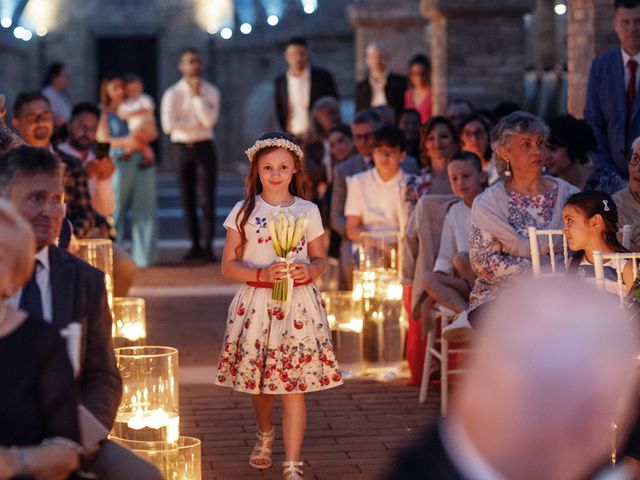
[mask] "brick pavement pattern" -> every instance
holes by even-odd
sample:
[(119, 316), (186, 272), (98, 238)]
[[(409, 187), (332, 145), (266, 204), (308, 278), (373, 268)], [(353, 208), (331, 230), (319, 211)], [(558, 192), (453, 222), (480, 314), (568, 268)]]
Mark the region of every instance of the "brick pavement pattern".
[[(231, 284), (220, 275), (218, 265), (185, 267), (176, 265), (151, 268), (139, 273), (132, 295), (141, 294), (147, 298), (147, 312), (148, 344), (170, 345), (179, 348), (180, 367), (206, 367), (197, 382), (187, 384), (181, 380), (180, 394), (181, 434), (195, 436), (203, 441), (202, 462), (203, 480), (240, 480), (254, 478), (281, 479), (280, 463), (283, 459), (282, 435), (279, 421), (282, 413), (278, 402), (276, 409), (277, 438), (274, 447), (274, 466), (259, 472), (248, 465), (249, 454), (254, 442), (256, 426), (249, 396), (213, 385), (213, 369), (217, 361), (225, 325), (226, 313), (231, 298), (226, 291), (218, 295), (172, 296), (170, 287), (209, 286), (213, 288)], [(365, 480), (380, 478), (398, 451), (412, 441), (438, 414), (438, 395), (432, 393), (426, 405), (418, 405), (418, 388), (405, 386), (406, 378), (384, 383), (366, 379), (348, 379), (342, 387), (307, 395), (308, 426), (303, 453), (306, 479)]]

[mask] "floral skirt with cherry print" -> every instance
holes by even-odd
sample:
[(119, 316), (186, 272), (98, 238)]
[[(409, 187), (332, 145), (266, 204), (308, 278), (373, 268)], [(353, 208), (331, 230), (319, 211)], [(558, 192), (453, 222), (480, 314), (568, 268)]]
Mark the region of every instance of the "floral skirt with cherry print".
[(280, 394), (309, 392), (331, 388), (343, 383), (331, 341), (331, 333), (326, 318), (324, 303), (314, 284), (294, 287), (290, 311), (286, 318), (280, 306), (271, 300), (271, 289), (242, 286), (235, 296), (229, 308), (226, 330), (215, 383), (238, 391), (255, 394), (266, 393)]

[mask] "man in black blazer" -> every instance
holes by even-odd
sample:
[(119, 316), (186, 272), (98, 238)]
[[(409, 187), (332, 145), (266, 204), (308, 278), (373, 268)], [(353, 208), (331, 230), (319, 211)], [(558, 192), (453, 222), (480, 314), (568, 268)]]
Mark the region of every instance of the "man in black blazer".
[(310, 126), (310, 111), (315, 102), (322, 97), (327, 96), (339, 98), (334, 79), (330, 72), (310, 66), (306, 40), (301, 37), (294, 37), (289, 40), (286, 45), (284, 56), (289, 69), (275, 79), (275, 106), (280, 128), (284, 131), (290, 132), (297, 137), (303, 137), (308, 133)]
[(591, 474), (611, 459), (612, 421), (627, 428), (632, 424), (634, 405), (631, 400), (637, 396), (636, 356), (639, 346), (632, 327), (614, 296), (578, 278), (560, 277), (523, 281), (513, 288), (505, 289), (493, 304), (477, 336), (468, 368), (454, 394), (448, 415), (422, 437), (415, 446), (401, 455), (387, 479), (399, 480), (516, 479), (574, 480), (592, 478)]
[(64, 217), (64, 192), (63, 179), (64, 167), (60, 160), (47, 150), (21, 146), (0, 157), (0, 195), (12, 202), (23, 217), (31, 224), (37, 242), (36, 267), (32, 280), (9, 300), (20, 308), (40, 316), (60, 330), (77, 321), (82, 326), (80, 368), (77, 379), (81, 406), (81, 425), (93, 425), (90, 429), (81, 429), (84, 444), (89, 434), (94, 435), (96, 431), (104, 430), (104, 437), (87, 454), (85, 469), (103, 479), (139, 478), (153, 480), (162, 478), (157, 469), (122, 447), (106, 439), (106, 435), (113, 425), (122, 396), (122, 382), (116, 363), (111, 336), (112, 320), (108, 305), (103, 273), (55, 245)]
[(408, 85), (406, 77), (394, 74), (388, 71), (387, 64), (387, 54), (380, 45), (372, 43), (367, 46), (366, 53), (366, 61), (369, 72), (368, 77), (357, 83), (355, 94), (356, 110), (359, 111), (371, 107), (387, 105), (393, 108), (397, 121), (404, 107), (404, 96)]

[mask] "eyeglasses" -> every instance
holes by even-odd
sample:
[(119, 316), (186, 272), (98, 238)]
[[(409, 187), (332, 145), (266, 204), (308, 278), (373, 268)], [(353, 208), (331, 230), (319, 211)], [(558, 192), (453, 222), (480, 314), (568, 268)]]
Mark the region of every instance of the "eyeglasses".
[(43, 122), (50, 122), (53, 118), (53, 111), (46, 111), (44, 112), (36, 113), (25, 115), (19, 118), (29, 123), (32, 124)]
[(640, 165), (640, 154), (633, 152), (635, 153), (632, 153), (629, 160), (629, 164), (634, 167), (638, 167), (636, 166)]

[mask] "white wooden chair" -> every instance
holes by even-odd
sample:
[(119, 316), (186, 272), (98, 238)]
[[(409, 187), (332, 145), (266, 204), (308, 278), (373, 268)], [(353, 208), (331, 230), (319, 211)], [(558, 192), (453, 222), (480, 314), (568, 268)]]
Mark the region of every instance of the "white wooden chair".
[(78, 376), (80, 369), (81, 343), (82, 333), (82, 327), (80, 323), (76, 322), (72, 322), (65, 328), (60, 331), (61, 337), (65, 339), (68, 353), (72, 367), (73, 367), (74, 376)]
[[(442, 336), (442, 330), (456, 317), (455, 313), (442, 305), (436, 304), (433, 308), (433, 318), (430, 324), (430, 330), (427, 337), (427, 343), (419, 396), (419, 402), (423, 403), (426, 401), (430, 384), (430, 371), (434, 358), (440, 361), (441, 403), (441, 415), (446, 417), (448, 404), (448, 394), (449, 380), (451, 375), (458, 375), (464, 373), (464, 369), (449, 369), (449, 355), (454, 354), (466, 354), (471, 352), (471, 349), (463, 348), (449, 348), (449, 344)], [(440, 334), (436, 338), (437, 331)]]
[[(568, 244), (565, 236), (562, 230), (558, 229), (541, 230), (531, 226), (528, 226), (531, 255), (532, 269), (534, 277), (556, 276), (567, 272), (570, 262)], [(540, 250), (538, 241), (538, 237), (543, 237), (546, 236), (549, 248), (549, 253), (551, 273), (542, 273), (541, 264)], [(562, 237), (563, 270), (558, 269), (556, 254), (561, 252), (556, 252), (557, 248), (554, 241), (556, 237)]]
[(628, 224), (624, 224), (618, 231), (619, 232), (621, 236), (621, 240), (620, 242), (625, 248), (630, 249), (631, 240), (632, 226)]
[(593, 255), (596, 284), (602, 289), (606, 289), (606, 282), (604, 270), (604, 264), (611, 261), (616, 271), (616, 292), (619, 298), (621, 305), (624, 303), (625, 293), (625, 288), (622, 275), (625, 261), (632, 261), (632, 266), (633, 278), (635, 279), (638, 274), (638, 265), (640, 262), (640, 252), (616, 253), (606, 254), (599, 251), (594, 251)]

